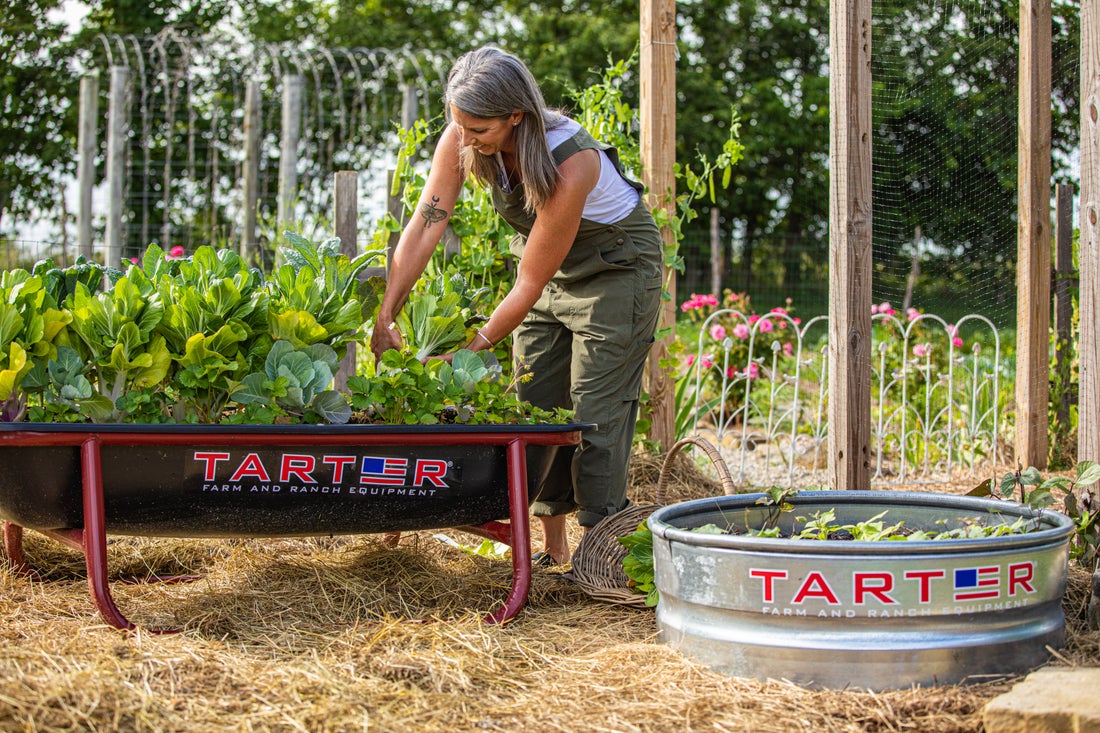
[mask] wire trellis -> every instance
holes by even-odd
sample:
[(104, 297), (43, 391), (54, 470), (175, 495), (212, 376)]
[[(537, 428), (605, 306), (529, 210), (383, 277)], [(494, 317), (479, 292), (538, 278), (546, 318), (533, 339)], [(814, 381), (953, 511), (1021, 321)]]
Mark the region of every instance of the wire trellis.
[[(289, 44), (253, 44), (230, 35), (191, 37), (169, 27), (155, 36), (101, 35), (88, 55), (87, 69), (105, 79), (113, 67), (129, 68), (132, 88), (124, 219), (126, 256), (136, 255), (153, 241), (166, 250), (178, 245), (189, 251), (202, 244), (229, 245), (240, 238), (244, 152), (244, 108), (247, 85), (257, 81), (261, 90), (259, 217), (264, 238), (270, 239), (275, 233), (285, 87), (293, 80), (301, 86), (300, 132), (295, 150), (290, 151), (297, 183), (290, 214), (296, 228), (308, 236), (331, 230), (331, 176), (338, 170), (358, 170), (375, 189), (385, 172), (373, 169), (390, 164), (398, 130), (420, 111), (434, 108), (451, 60), (446, 54), (406, 49), (328, 48)], [(381, 216), (385, 192), (367, 188), (362, 208)], [(108, 88), (100, 87), (100, 108), (105, 111)]]

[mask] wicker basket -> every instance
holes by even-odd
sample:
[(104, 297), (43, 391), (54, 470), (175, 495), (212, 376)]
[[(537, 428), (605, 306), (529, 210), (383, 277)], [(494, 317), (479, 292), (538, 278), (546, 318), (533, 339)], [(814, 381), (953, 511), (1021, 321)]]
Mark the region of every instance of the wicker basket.
[(735, 493), (735, 487), (724, 460), (718, 451), (707, 440), (697, 437), (690, 437), (678, 441), (665, 457), (655, 490), (654, 503), (635, 505), (608, 517), (586, 531), (572, 556), (572, 574), (574, 582), (591, 597), (605, 602), (644, 609), (646, 596), (637, 592), (628, 585), (629, 579), (623, 570), (622, 563), (628, 551), (617, 539), (630, 534), (654, 511), (663, 505), (665, 486), (674, 457), (685, 447), (695, 445), (704, 450), (717, 469), (724, 493), (728, 495)]

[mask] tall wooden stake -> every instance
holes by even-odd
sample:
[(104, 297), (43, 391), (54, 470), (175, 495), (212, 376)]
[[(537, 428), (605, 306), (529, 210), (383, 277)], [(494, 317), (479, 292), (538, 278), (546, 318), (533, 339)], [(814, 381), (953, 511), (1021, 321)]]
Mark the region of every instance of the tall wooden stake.
[(1080, 333), (1078, 342), (1080, 390), (1078, 446), (1078, 460), (1100, 461), (1100, 332), (1100, 201), (1100, 0), (1082, 0), (1080, 5), (1081, 21), (1081, 65), (1080, 196), (1079, 200), (1080, 236)]
[(77, 217), (77, 236), (79, 252), (90, 262), (94, 254), (92, 196), (95, 183), (95, 158), (97, 145), (96, 132), (98, 120), (98, 99), (99, 79), (97, 74), (87, 74), (80, 79), (80, 99), (78, 141), (78, 158), (77, 175), (79, 198)]
[(112, 267), (121, 267), (123, 240), (123, 230), (122, 214), (127, 160), (131, 94), (130, 89), (130, 68), (121, 66), (112, 66), (109, 97), (107, 139), (106, 182), (108, 193), (108, 210), (105, 233), (106, 245), (105, 264)]
[(1016, 462), (1024, 466), (1046, 468), (1049, 443), (1048, 403), (1049, 399), (1049, 363), (1051, 248), (1050, 198), (1051, 194), (1051, 0), (1022, 0), (1020, 7), (1020, 45), (1018, 127), (1018, 226), (1016, 412)]
[[(337, 171), (334, 177), (334, 196), (335, 236), (340, 239), (340, 252), (352, 259), (358, 255), (358, 174), (354, 171)], [(333, 389), (340, 392), (346, 392), (348, 377), (355, 374), (356, 366), (356, 344), (349, 344), (346, 353), (335, 376)]]
[(871, 0), (831, 0), (830, 186), (829, 411), (829, 469), (834, 489), (868, 489), (870, 484), (871, 290), (872, 265), (871, 22)]
[[(1073, 309), (1071, 283), (1076, 277), (1072, 250), (1074, 185), (1061, 183), (1055, 186), (1055, 251), (1054, 312), (1055, 358), (1054, 372), (1059, 376), (1059, 382), (1065, 386), (1069, 385), (1072, 354), (1070, 344), (1072, 337), (1072, 313)], [(1059, 399), (1055, 405), (1058, 422), (1068, 426), (1070, 418), (1070, 399)]]
[[(640, 23), (640, 143), (644, 182), (647, 188), (647, 202), (651, 208), (663, 207), (674, 216), (675, 180), (674, 172), (676, 132), (676, 0), (642, 0)], [(656, 341), (651, 351), (647, 379), (647, 389), (652, 410), (652, 422), (649, 437), (666, 451), (675, 443), (675, 389), (671, 378), (659, 364), (667, 357), (675, 321), (675, 282), (666, 269), (665, 278), (671, 298), (663, 302), (659, 329), (667, 329), (668, 335)], [(666, 247), (676, 242), (670, 228), (662, 229), (662, 239)]]
[(240, 247), (240, 253), (247, 263), (259, 264), (257, 249), (257, 230), (259, 194), (259, 166), (261, 131), (261, 87), (259, 82), (251, 81), (246, 87), (243, 129), (245, 145), (244, 155), (242, 195), (242, 225)]
[(284, 230), (292, 226), (296, 218), (294, 208), (298, 193), (298, 181), (297, 168), (302, 112), (301, 103), (304, 78), (300, 75), (285, 75), (283, 79), (283, 87), (281, 117), (281, 140), (277, 218), (278, 226), (277, 237), (281, 236)]

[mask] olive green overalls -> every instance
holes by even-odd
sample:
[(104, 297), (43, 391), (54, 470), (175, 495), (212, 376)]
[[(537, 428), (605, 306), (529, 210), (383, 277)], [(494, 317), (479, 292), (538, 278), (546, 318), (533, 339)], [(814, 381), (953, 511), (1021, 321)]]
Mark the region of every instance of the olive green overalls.
[[(660, 234), (642, 198), (632, 213), (613, 225), (583, 219), (569, 254), (513, 336), (517, 367), (531, 370), (533, 378), (519, 387), (519, 397), (545, 409), (572, 408), (578, 421), (596, 423), (597, 429), (585, 431), (578, 448), (562, 448), (542, 465), (529, 465), (533, 515), (540, 516), (562, 515), (578, 509), (578, 523), (587, 528), (630, 505), (626, 495), (626, 471), (633, 438), (644, 365), (653, 342), (659, 314), (662, 282)], [(520, 258), (536, 217), (525, 212), (522, 185), (509, 194), (493, 185), (494, 207), (518, 233), (511, 242), (511, 252)], [(604, 149), (622, 176), (616, 150), (597, 142), (583, 129), (551, 151), (557, 164), (584, 149)], [(639, 193), (642, 186), (624, 177)]]

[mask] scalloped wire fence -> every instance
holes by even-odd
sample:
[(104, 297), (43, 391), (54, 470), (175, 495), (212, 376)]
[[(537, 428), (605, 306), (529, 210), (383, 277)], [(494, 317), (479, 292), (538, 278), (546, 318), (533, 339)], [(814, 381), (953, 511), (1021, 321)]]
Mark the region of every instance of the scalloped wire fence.
[[(820, 315), (803, 324), (781, 309), (758, 316), (724, 308), (711, 313), (702, 323), (697, 341), (679, 385), (678, 422), (681, 434), (702, 436), (718, 446), (738, 487), (819, 485), (828, 483), (828, 318)], [(916, 313), (902, 320), (891, 311), (873, 315), (871, 407), (872, 482), (880, 485), (932, 483), (990, 476), (1004, 459), (1003, 445), (1012, 442), (1005, 402), (1011, 372), (1002, 362), (1001, 334), (985, 316), (970, 314), (951, 325), (937, 315)]]

